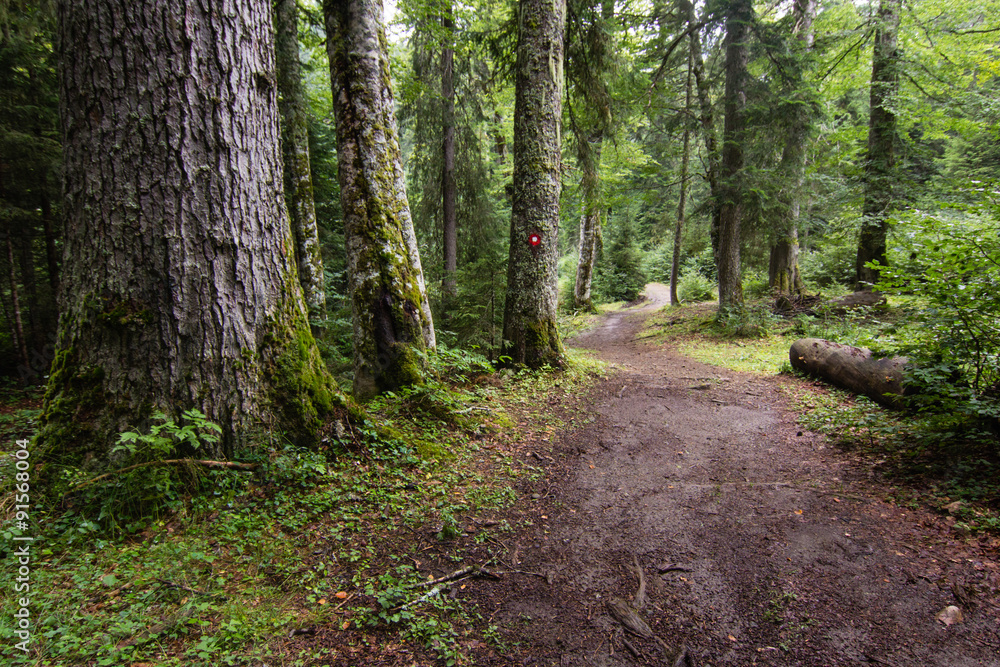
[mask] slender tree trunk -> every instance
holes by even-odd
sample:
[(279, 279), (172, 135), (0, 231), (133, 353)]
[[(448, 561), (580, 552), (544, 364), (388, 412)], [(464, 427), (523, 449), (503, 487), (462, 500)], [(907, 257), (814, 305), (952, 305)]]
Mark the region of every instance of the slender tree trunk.
[[(688, 184), (688, 175), (690, 152), (690, 128), (686, 116), (683, 143), (680, 178), (680, 189), (675, 227), (670, 280), (670, 295), (671, 305), (681, 305), (678, 293), (678, 285), (680, 266), (680, 259), (682, 244), (682, 234), (685, 221)], [(690, 114), (692, 109), (692, 94), (693, 64), (696, 55), (694, 34), (690, 39), (685, 95), (685, 114)]]
[(268, 4), (250, 0), (234, 0), (223, 7), (170, 0), (79, 0), (58, 3), (66, 216), (59, 332), (37, 443), (43, 456), (69, 463), (106, 460), (121, 430), (144, 428), (155, 411), (177, 416), (186, 409), (197, 409), (224, 428), (220, 444), (198, 452), (217, 459), (262, 426), (305, 443), (318, 440), (323, 417), (347, 406), (319, 356), (308, 326), (304, 301), (290, 250), (293, 242), (283, 195), (273, 37)]
[(589, 138), (583, 132), (578, 133), (578, 141), (580, 145), (579, 161), (582, 172), (582, 180), (583, 208), (580, 225), (579, 257), (574, 288), (574, 308), (579, 309), (594, 310), (591, 293), (593, 275), (601, 240), (601, 215), (604, 208), (600, 185), (599, 170), (603, 139), (603, 131), (598, 131)]
[(880, 271), (866, 266), (870, 261), (886, 265), (888, 218), (894, 203), (895, 149), (897, 119), (894, 110), (899, 88), (899, 56), (897, 43), (900, 20), (901, 0), (881, 0), (873, 50), (868, 148), (864, 172), (864, 194), (862, 223), (856, 262), (857, 291), (870, 291), (880, 278)]
[(22, 364), (26, 367), (30, 367), (30, 363), (24, 329), (18, 284), (13, 246), (11, 236), (7, 234), (5, 240), (9, 270), (8, 274), (12, 305), (12, 328), (14, 335), (14, 343)]
[(752, 1), (748, 0), (732, 0), (727, 18), (725, 43), (726, 51), (725, 117), (722, 156), (721, 192), (722, 198), (719, 215), (719, 248), (717, 257), (720, 311), (743, 308), (740, 247), (741, 239), (745, 126), (744, 114), (748, 60), (748, 42), (753, 15)]
[(560, 124), (562, 111), (563, 61), (563, 40), (566, 6), (564, 0), (520, 0), (518, 13), (519, 29), (516, 66), (513, 195), (502, 353), (514, 364), (538, 367), (545, 365), (562, 366), (563, 350), (557, 326), (557, 245), (561, 183), (561, 155)]
[[(706, 178), (709, 184), (712, 206), (712, 214), (710, 230), (710, 236), (714, 254), (717, 259), (719, 248), (719, 232), (721, 203), (723, 196), (720, 183), (721, 159), (715, 123), (715, 114), (710, 95), (710, 84), (705, 74), (699, 30), (693, 30), (690, 35), (693, 71), (700, 112), (699, 116), (706, 149)], [(682, 16), (686, 17), (689, 28), (698, 22), (694, 6), (689, 0), (678, 0), (679, 8)]]
[(442, 51), (443, 143), (442, 147), (443, 163), (442, 186), (443, 248), (444, 269), (443, 290), (446, 311), (450, 310), (457, 295), (457, 228), (455, 158), (456, 154), (455, 139), (455, 102), (453, 37), (454, 23), (452, 5), (448, 2), (442, 18), (442, 24), (446, 34), (446, 45)]
[(348, 277), (354, 327), (354, 394), (361, 399), (423, 381), (426, 350), (434, 345), (433, 327), (406, 193), (390, 79), (382, 6), (380, 0), (327, 0), (324, 5), (337, 129), (339, 173), (348, 262)]
[(43, 339), (44, 335), (41, 327), (39, 310), (42, 305), (39, 299), (34, 261), (32, 230), (26, 225), (19, 244), (19, 265), (21, 277), (21, 283), (24, 287), (24, 293), (27, 304), (26, 310), (30, 337), (36, 344)]
[[(799, 249), (798, 232), (806, 159), (806, 142), (812, 125), (811, 112), (806, 100), (799, 99), (793, 111), (795, 115), (789, 129), (782, 157), (782, 169), (791, 186), (781, 195), (777, 233), (778, 237), (770, 251), (769, 282), (772, 290), (780, 294), (802, 294), (804, 287), (798, 264)], [(812, 25), (818, 9), (818, 0), (796, 0), (793, 8), (794, 34), (804, 52), (810, 50), (813, 43)], [(804, 95), (805, 78), (803, 68), (799, 66), (792, 69), (792, 93), (800, 98)]]
[(59, 262), (56, 247), (56, 235), (53, 225), (52, 205), (47, 194), (43, 194), (41, 198), (41, 218), (42, 222), (46, 255), (47, 273), (48, 281), (54, 296), (57, 292), (59, 284)]
[(310, 163), (307, 116), (299, 62), (298, 19), (297, 0), (274, 0), (275, 49), (282, 136), (285, 198), (289, 212), (295, 243), (296, 265), (310, 315), (319, 319), (326, 319), (325, 283), (321, 247), (319, 240)]

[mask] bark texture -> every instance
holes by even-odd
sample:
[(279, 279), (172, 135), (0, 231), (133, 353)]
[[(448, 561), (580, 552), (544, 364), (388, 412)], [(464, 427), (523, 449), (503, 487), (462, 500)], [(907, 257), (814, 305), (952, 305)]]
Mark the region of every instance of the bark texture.
[(583, 175), (581, 187), (583, 195), (583, 210), (581, 215), (578, 263), (574, 287), (574, 307), (578, 309), (594, 310), (592, 299), (592, 281), (601, 241), (601, 216), (603, 205), (600, 188), (599, 168), (603, 139), (603, 132), (597, 132), (593, 137), (579, 136), (580, 148), (579, 162)]
[(434, 347), (434, 331), (405, 186), (390, 80), (388, 54), (380, 0), (326, 0), (324, 7), (337, 130), (339, 175), (348, 259), (348, 283), (351, 296), (354, 333), (354, 394), (361, 398), (423, 381), (426, 350)]
[(284, 170), (284, 190), (295, 242), (296, 265), (310, 315), (323, 320), (326, 316), (326, 298), (322, 254), (319, 240), (310, 163), (307, 117), (299, 57), (297, 0), (274, 0), (274, 22), (277, 77), (281, 123)]
[[(670, 280), (670, 303), (675, 306), (680, 305), (680, 299), (678, 293), (678, 285), (680, 269), (680, 260), (682, 245), (682, 235), (685, 222), (690, 150), (690, 127), (685, 123), (681, 161), (680, 181), (677, 216), (675, 223)], [(696, 54), (695, 39), (693, 35), (689, 38), (688, 64), (685, 93), (685, 112), (690, 114), (692, 105), (692, 93), (693, 65)]]
[(748, 0), (732, 0), (729, 6), (726, 24), (725, 48), (726, 52), (725, 113), (721, 171), (719, 214), (719, 237), (717, 258), (720, 311), (742, 308), (743, 300), (740, 247), (742, 231), (743, 188), (746, 88), (748, 60), (748, 43), (753, 15), (752, 1)]
[(821, 378), (839, 387), (855, 393), (865, 395), (878, 402), (890, 406), (897, 405), (905, 390), (903, 384), (903, 372), (908, 360), (904, 357), (874, 358), (870, 350), (845, 345), (821, 339), (809, 338), (798, 340), (791, 346), (789, 356), (793, 368)]
[(59, 3), (63, 144), (65, 148), (65, 239), (59, 333), (38, 439), (43, 456), (73, 462), (106, 457), (120, 430), (143, 427), (154, 410), (173, 415), (195, 407), (223, 427), (223, 438), (213, 458), (226, 454), (255, 428), (267, 427), (304, 442), (318, 437), (322, 417), (345, 403), (326, 371), (310, 333), (293, 259), (293, 242), (283, 198), (275, 67), (269, 5), (249, 0), (229, 0), (209, 5), (170, 0), (82, 0)]
[[(513, 195), (502, 354), (514, 364), (538, 367), (548, 364), (558, 366), (563, 363), (563, 349), (557, 326), (557, 244), (561, 182), (561, 151), (560, 124), (562, 111), (563, 59), (563, 37), (566, 7), (564, 0), (521, 0), (519, 7), (519, 33), (516, 62)], [(533, 236), (539, 240), (537, 246), (530, 243)]]
[[(773, 291), (783, 295), (800, 294), (804, 291), (804, 284), (800, 274), (798, 262), (799, 253), (798, 230), (801, 208), (802, 186), (804, 182), (806, 158), (806, 142), (812, 125), (810, 101), (805, 96), (805, 79), (803, 66), (799, 65), (789, 68), (790, 86), (797, 99), (791, 110), (793, 114), (787, 135), (782, 157), (782, 170), (786, 175), (788, 186), (780, 196), (777, 238), (771, 249), (769, 267), (769, 283)], [(812, 26), (818, 7), (818, 0), (796, 0), (793, 7), (794, 35), (804, 53), (812, 48), (813, 40)]]
[(901, 0), (881, 0), (873, 50), (868, 147), (864, 173), (864, 196), (860, 237), (856, 262), (857, 290), (872, 290), (881, 273), (864, 265), (873, 261), (886, 265), (886, 239), (888, 227), (888, 217), (894, 204), (895, 154), (897, 122), (894, 110), (899, 88), (899, 76), (900, 58), (897, 46), (901, 6)]

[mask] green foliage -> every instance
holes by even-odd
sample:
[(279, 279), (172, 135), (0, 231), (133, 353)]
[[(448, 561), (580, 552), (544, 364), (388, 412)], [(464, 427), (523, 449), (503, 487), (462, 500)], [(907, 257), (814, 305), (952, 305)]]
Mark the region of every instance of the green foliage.
[(195, 452), (203, 443), (216, 444), (222, 431), (220, 426), (208, 420), (206, 415), (194, 409), (183, 412), (183, 417), (188, 423), (182, 426), (162, 412), (154, 413), (153, 418), (161, 423), (150, 425), (149, 433), (125, 432), (120, 434), (117, 445), (110, 450), (113, 455), (124, 451), (134, 463), (166, 459), (185, 449)]
[(682, 302), (693, 302), (710, 301), (716, 298), (715, 292), (716, 284), (697, 270), (689, 270), (681, 274), (678, 280), (678, 296)]
[(890, 266), (882, 269), (883, 280), (878, 289), (890, 294), (919, 294), (923, 306), (914, 312), (910, 339), (901, 342), (900, 351), (912, 358), (907, 383), (915, 393), (908, 403), (916, 409), (996, 422), (1000, 417), (1000, 260), (1000, 225), (990, 215), (996, 213), (987, 209), (970, 210), (943, 210), (937, 216), (915, 212), (906, 220), (911, 256), (919, 268)]
[(593, 289), (600, 301), (607, 302), (622, 301), (631, 302), (638, 298), (646, 283), (646, 277), (642, 270), (642, 257), (631, 221), (627, 218), (612, 226), (609, 234), (611, 242), (605, 242), (604, 250), (593, 281)]

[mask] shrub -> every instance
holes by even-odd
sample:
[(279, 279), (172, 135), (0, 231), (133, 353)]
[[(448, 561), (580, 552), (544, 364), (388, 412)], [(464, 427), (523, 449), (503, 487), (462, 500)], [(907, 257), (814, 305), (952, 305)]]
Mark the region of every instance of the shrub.
[(715, 290), (715, 284), (708, 278), (696, 271), (687, 271), (681, 275), (678, 281), (678, 296), (682, 301), (691, 302), (697, 302), (710, 301), (716, 299)]

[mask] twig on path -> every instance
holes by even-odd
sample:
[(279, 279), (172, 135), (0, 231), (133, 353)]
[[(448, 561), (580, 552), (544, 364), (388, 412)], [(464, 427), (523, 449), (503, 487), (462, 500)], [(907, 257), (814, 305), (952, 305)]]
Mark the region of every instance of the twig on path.
[(447, 575), (434, 579), (414, 584), (409, 588), (416, 588), (430, 586), (446, 582), (452, 582), (473, 576), (485, 576), (499, 579), (498, 575), (478, 565), (471, 565), (453, 572)]
[(212, 597), (224, 601), (228, 600), (227, 596), (194, 589), (174, 582), (159, 578), (155, 578), (156, 581), (166, 586), (194, 594), (203, 596)]

